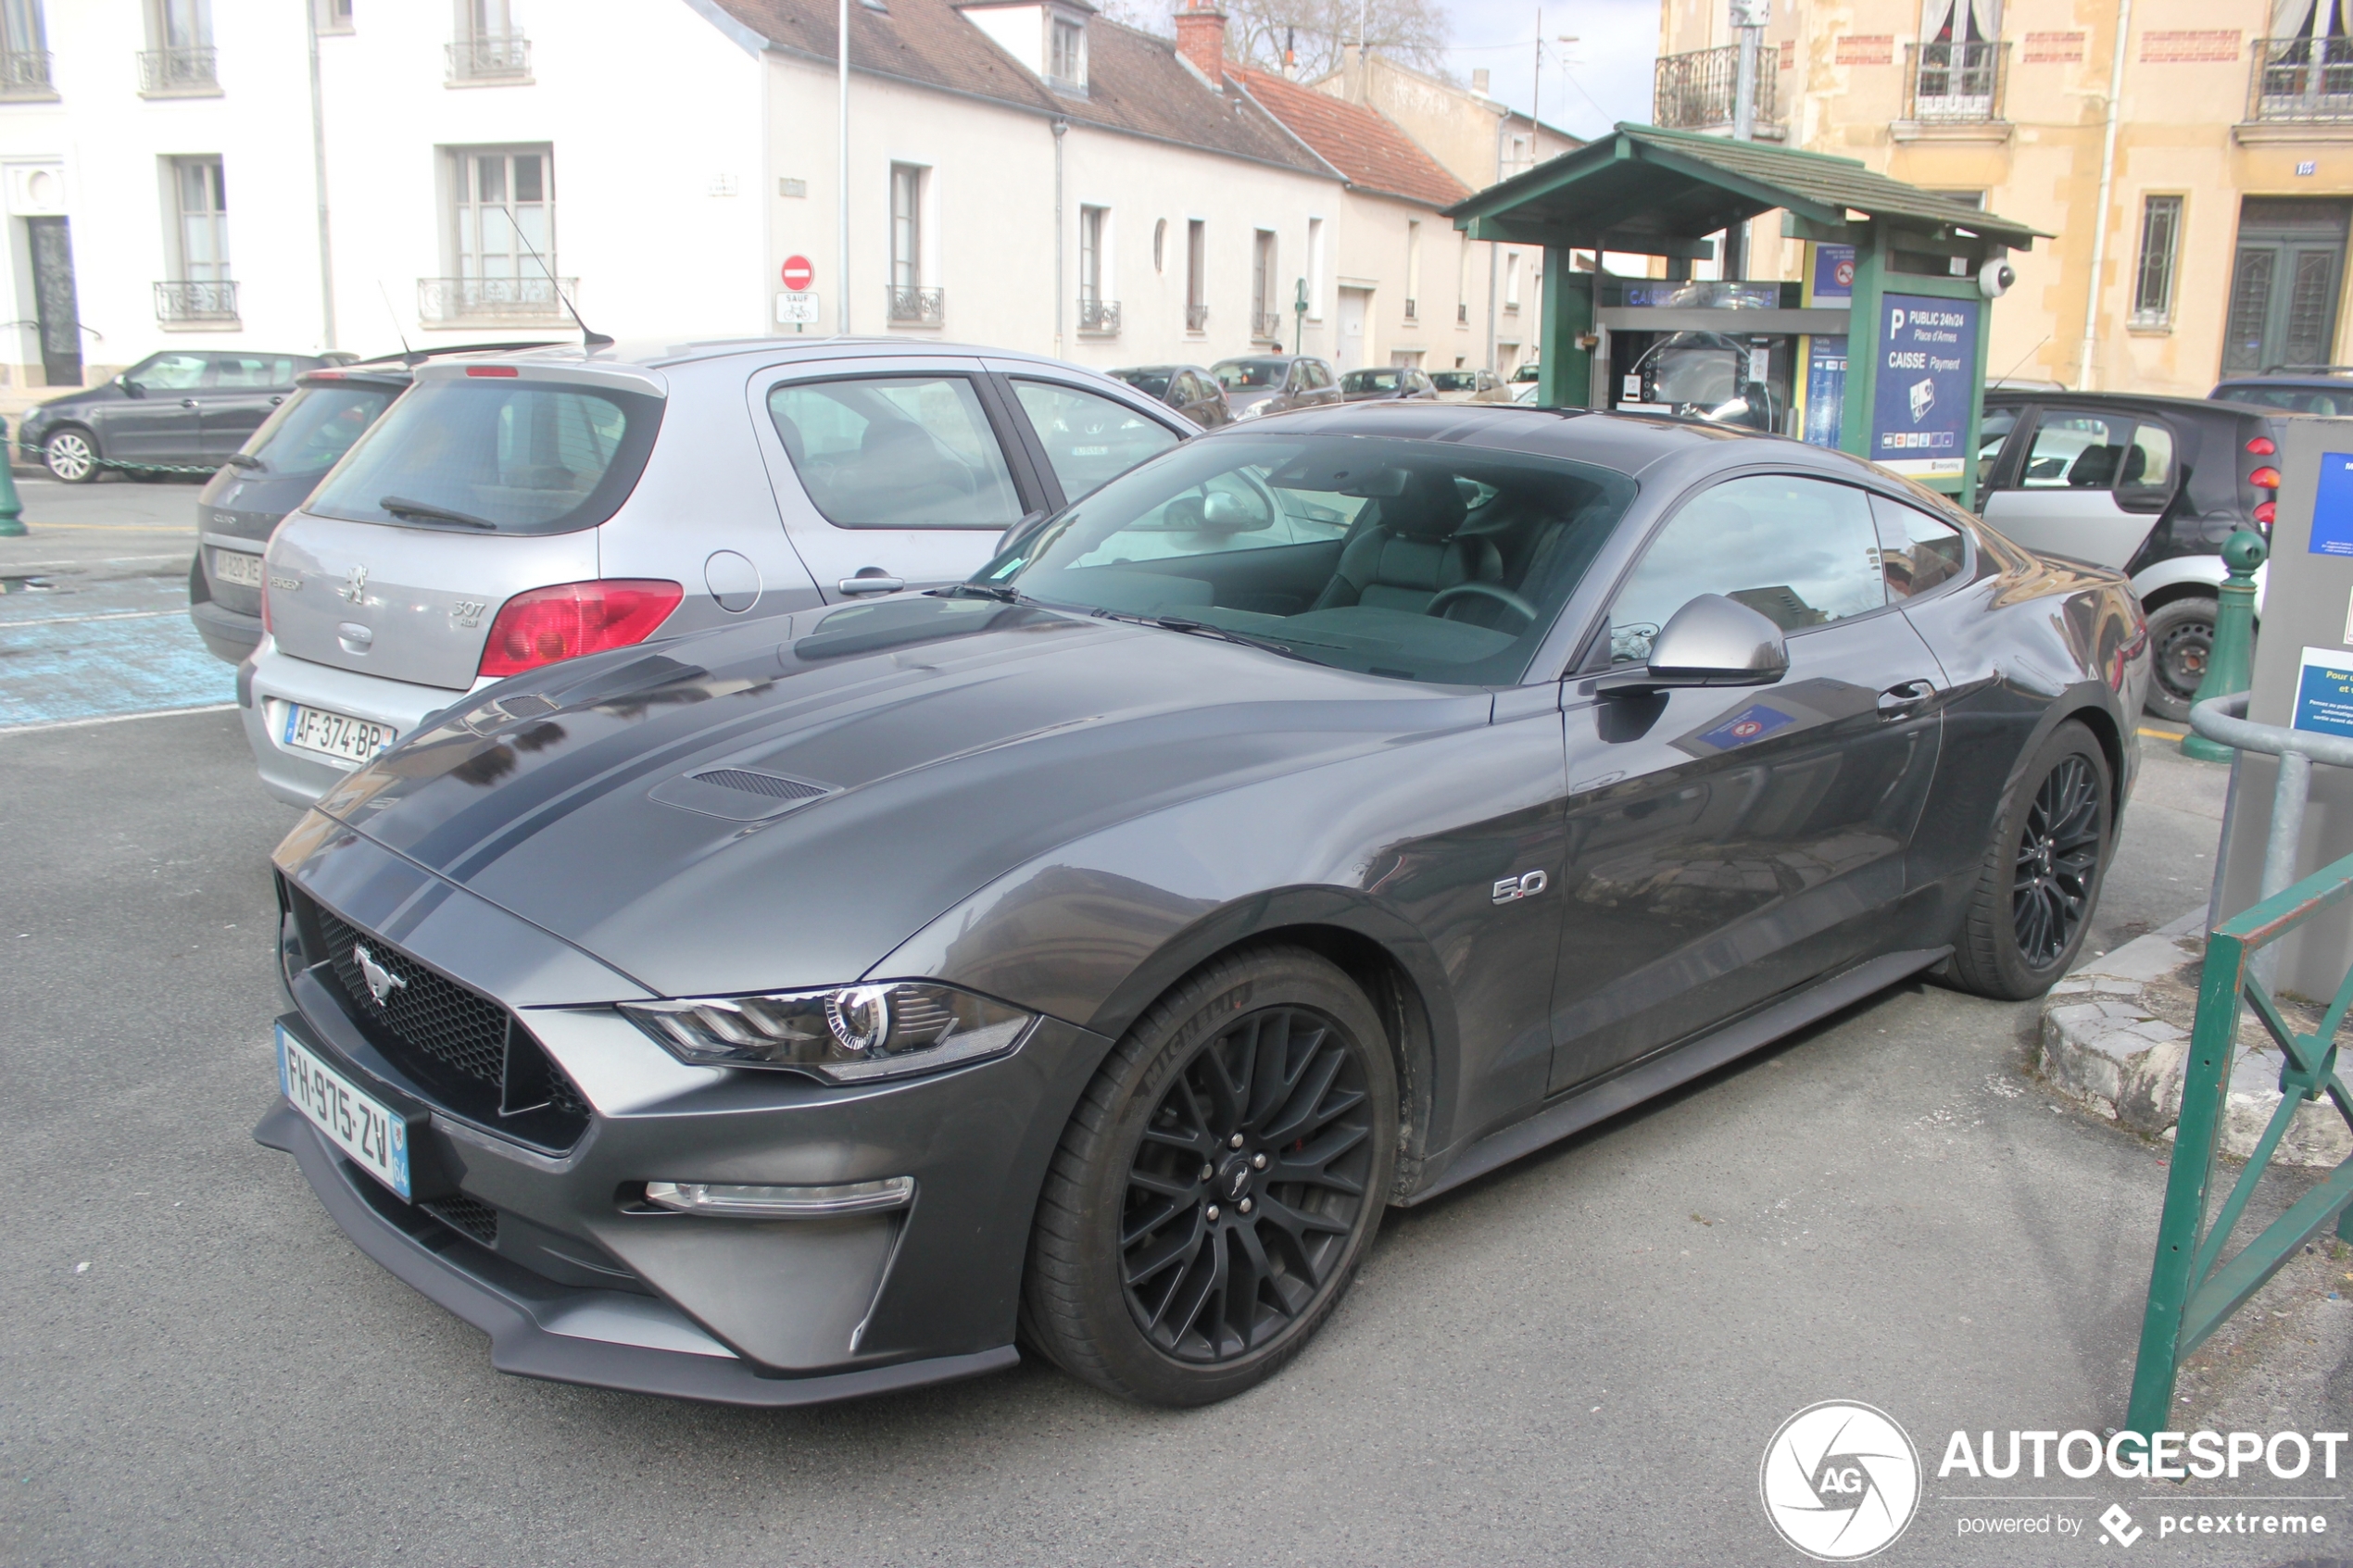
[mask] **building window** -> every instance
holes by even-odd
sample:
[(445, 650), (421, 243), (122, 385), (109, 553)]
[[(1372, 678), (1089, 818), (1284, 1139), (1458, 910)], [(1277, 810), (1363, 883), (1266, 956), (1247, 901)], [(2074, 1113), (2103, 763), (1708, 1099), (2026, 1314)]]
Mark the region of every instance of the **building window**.
[(210, 32), (209, 0), (147, 0), (146, 19), (149, 46), (140, 56), (142, 92), (152, 94), (207, 94), (218, 91), (215, 54)]
[(1156, 273), (1164, 271), (1164, 253), (1167, 224), (1164, 219), (1156, 221), (1153, 232), (1152, 245), (1152, 263)]
[(2132, 324), (2139, 326), (2162, 326), (2170, 324), (2174, 293), (2174, 279), (2183, 198), (2177, 194), (2154, 194), (2145, 197), (2139, 265), (2136, 275)]
[(1320, 218), (1309, 218), (1308, 222), (1307, 243), (1308, 319), (1319, 321), (1323, 319), (1321, 290), (1325, 273), (1325, 221)]
[(1186, 316), (1187, 331), (1199, 333), (1206, 329), (1207, 311), (1205, 297), (1205, 221), (1197, 220), (1188, 221), (1187, 295)]
[(1504, 307), (1508, 311), (1517, 311), (1521, 303), (1521, 254), (1516, 251), (1508, 251), (1504, 259)]
[(529, 44), (522, 31), (513, 0), (458, 0), (453, 41), (448, 46), (448, 81), (454, 84), (527, 81), (529, 74)]
[(51, 56), (46, 44), (42, 0), (0, 0), (0, 97), (56, 97), (51, 74)]
[(321, 34), (352, 32), (354, 29), (353, 9), (354, 0), (313, 0), (316, 29)]
[(1456, 307), (1455, 319), (1458, 325), (1468, 325), (1469, 256), (1467, 235), (1457, 233)]
[(163, 322), (231, 322), (238, 318), (235, 285), (231, 279), (223, 164), (220, 157), (182, 157), (167, 160), (169, 226), (167, 248), (172, 277), (156, 283), (157, 318)]
[(921, 245), (921, 203), (925, 170), (919, 166), (893, 164), (890, 172), (890, 282), (893, 288), (914, 289), (922, 286)]
[(565, 315), (564, 297), (576, 292), (576, 280), (560, 278), (557, 270), (551, 150), (542, 145), (510, 148), (459, 148), (447, 151), (446, 171), (450, 195), (449, 222), (454, 277), (426, 281), (421, 291), (421, 314), (426, 320), (453, 323), (487, 319), (560, 319)]
[(1421, 295), (1421, 251), (1422, 225), (1419, 220), (1409, 220), (1407, 223), (1406, 245), (1404, 316), (1408, 321), (1418, 320), (1418, 304)]
[(1108, 208), (1081, 205), (1079, 218), (1079, 329), (1083, 333), (1116, 333), (1119, 323), (1117, 301), (1105, 298), (1104, 284), (1107, 271), (1106, 243), (1108, 232)]
[(1084, 91), (1087, 85), (1086, 31), (1082, 24), (1055, 16), (1050, 22), (1049, 76), (1056, 84)]
[(1278, 340), (1281, 328), (1279, 309), (1274, 292), (1277, 286), (1276, 237), (1275, 232), (1259, 230), (1253, 235), (1252, 295), (1252, 336), (1253, 340), (1270, 342)]

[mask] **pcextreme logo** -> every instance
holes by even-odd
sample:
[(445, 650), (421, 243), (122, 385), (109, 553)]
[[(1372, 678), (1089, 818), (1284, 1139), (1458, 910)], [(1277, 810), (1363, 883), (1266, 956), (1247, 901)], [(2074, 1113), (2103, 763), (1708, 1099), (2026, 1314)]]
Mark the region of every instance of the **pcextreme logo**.
[(1867, 1559), (1897, 1540), (1912, 1521), (1920, 1497), (1921, 1469), (1916, 1448), (1894, 1420), (1869, 1404), (1832, 1400), (1810, 1406), (1788, 1419), (1768, 1442), (1760, 1469), (1760, 1490), (1767, 1516), (1788, 1544), (1817, 1561), (1842, 1562)]

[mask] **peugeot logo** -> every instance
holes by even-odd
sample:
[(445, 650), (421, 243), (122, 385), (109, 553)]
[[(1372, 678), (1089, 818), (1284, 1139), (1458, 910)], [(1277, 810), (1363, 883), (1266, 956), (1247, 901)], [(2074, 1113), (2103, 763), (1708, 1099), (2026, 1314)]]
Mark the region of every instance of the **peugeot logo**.
[(379, 1007), (384, 1007), (394, 991), (406, 988), (407, 981), (382, 966), (364, 945), (354, 945), (353, 953), (371, 995)]
[(345, 583), (335, 591), (338, 595), (356, 604), (364, 601), (369, 572), (366, 565), (355, 565), (349, 571)]

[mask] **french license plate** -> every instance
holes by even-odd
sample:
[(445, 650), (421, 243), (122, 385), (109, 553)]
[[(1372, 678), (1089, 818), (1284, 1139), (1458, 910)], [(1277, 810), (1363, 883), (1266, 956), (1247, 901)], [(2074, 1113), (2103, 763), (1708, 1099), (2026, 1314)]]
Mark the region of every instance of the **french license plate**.
[(264, 575), (262, 558), (259, 555), (215, 547), (213, 554), (213, 576), (216, 582), (258, 588), (262, 585)]
[(359, 762), (368, 761), (395, 741), (397, 734), (392, 726), (327, 710), (289, 703), (281, 739), (284, 746), (340, 759)]
[(316, 1127), (358, 1165), (405, 1200), (412, 1198), (406, 1120), (351, 1083), (278, 1026), (276, 1033), (280, 1083), (285, 1098)]

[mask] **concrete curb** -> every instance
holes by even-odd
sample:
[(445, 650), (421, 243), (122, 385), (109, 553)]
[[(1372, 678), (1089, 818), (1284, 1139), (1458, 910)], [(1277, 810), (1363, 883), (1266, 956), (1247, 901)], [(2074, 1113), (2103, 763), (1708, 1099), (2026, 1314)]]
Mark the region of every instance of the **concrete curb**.
[[(2188, 1032), (2159, 1014), (2151, 995), (2202, 958), (2204, 912), (2200, 909), (2085, 963), (2055, 985), (2043, 1002), (2039, 1066), (2053, 1086), (2103, 1116), (2145, 1135), (2170, 1137), (2180, 1110)], [(2242, 1160), (2249, 1156), (2280, 1102), (2281, 1055), (2267, 1040), (2250, 1042), (2244, 1027), (2227, 1096), (2221, 1151)], [(2353, 1133), (2326, 1101), (2308, 1104), (2298, 1112), (2274, 1160), (2280, 1164), (2332, 1167), (2353, 1156)]]

